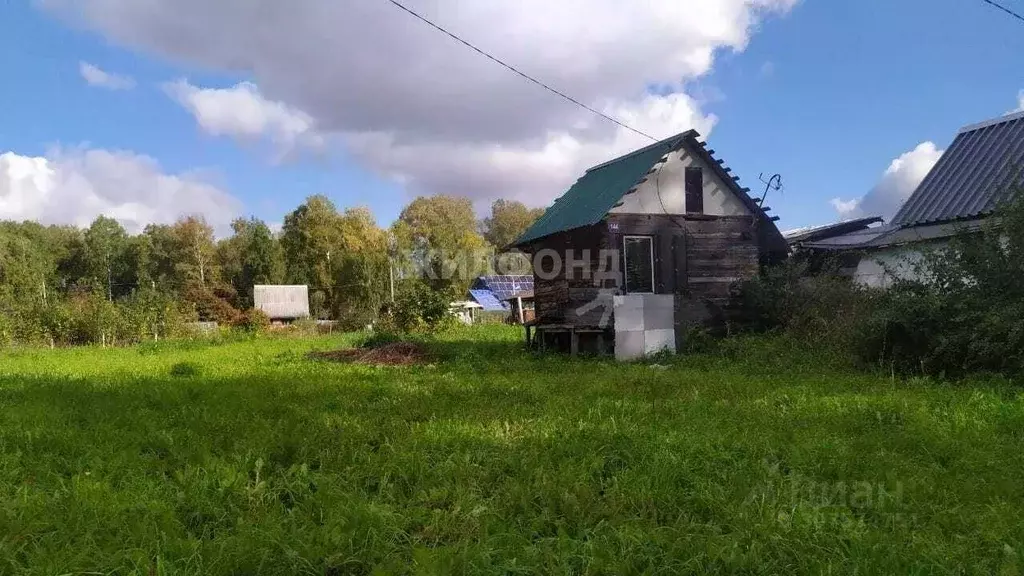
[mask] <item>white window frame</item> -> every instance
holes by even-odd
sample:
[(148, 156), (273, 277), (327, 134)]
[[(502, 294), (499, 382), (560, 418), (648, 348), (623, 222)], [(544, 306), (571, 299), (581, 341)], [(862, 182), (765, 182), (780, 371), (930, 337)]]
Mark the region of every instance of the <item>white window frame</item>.
[[(623, 282), (625, 294), (654, 294), (656, 289), (655, 278), (654, 249), (654, 237), (647, 235), (625, 235), (623, 238), (622, 250), (623, 256)], [(626, 248), (626, 243), (630, 240), (647, 240), (649, 243), (650, 268), (651, 274), (651, 292), (635, 292), (631, 290), (628, 281), (628, 252)]]

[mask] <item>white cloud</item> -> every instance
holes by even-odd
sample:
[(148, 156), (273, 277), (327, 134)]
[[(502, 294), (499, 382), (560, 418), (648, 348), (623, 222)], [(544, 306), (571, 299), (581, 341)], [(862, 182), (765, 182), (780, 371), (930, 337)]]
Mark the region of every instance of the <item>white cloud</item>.
[(759, 72), (762, 77), (767, 78), (773, 76), (775, 72), (775, 66), (774, 62), (770, 61), (766, 61), (760, 66)]
[(239, 213), (241, 206), (238, 201), (215, 185), (192, 173), (166, 174), (153, 158), (128, 152), (97, 149), (72, 148), (53, 150), (44, 157), (21, 156), (13, 152), (0, 153), (0, 220), (35, 220), (49, 224), (72, 224), (86, 227), (96, 216), (105, 215), (118, 219), (130, 232), (139, 232), (147, 223), (168, 223), (185, 214), (202, 214), (216, 230), (226, 231), (232, 218)]
[(279, 101), (272, 101), (265, 98), (254, 84), (247, 82), (240, 83), (230, 88), (199, 88), (182, 79), (165, 85), (165, 90), (192, 114), (201, 128), (209, 134), (228, 136), (247, 141), (267, 138), (275, 144), (281, 152), (288, 152), (300, 146), (318, 148), (324, 144), (324, 138), (317, 132), (313, 118), (307, 113)]
[(1010, 113), (1024, 112), (1024, 90), (1020, 90), (1018, 94), (1018, 106), (1016, 109), (1009, 112)]
[(843, 218), (853, 218), (861, 216), (860, 205), (861, 199), (843, 200), (839, 198), (833, 198), (830, 203), (842, 219)]
[(851, 200), (832, 199), (831, 203), (842, 219), (868, 216), (882, 216), (888, 220), (892, 218), (906, 199), (911, 195), (942, 155), (943, 151), (938, 149), (934, 143), (926, 141), (895, 159), (885, 171), (880, 181), (863, 198)]
[[(347, 142), (354, 154), (382, 173), (419, 189), (444, 191), (477, 199), (477, 209), (487, 209), (489, 197), (501, 197), (535, 204), (539, 197), (545, 201), (562, 192), (589, 167), (629, 150), (649, 144), (648, 140), (630, 131), (620, 129), (609, 139), (590, 139), (567, 131), (551, 133), (536, 147), (505, 146), (497, 143), (401, 142), (390, 134), (349, 134)], [(694, 127), (703, 134), (709, 133), (718, 118), (701, 114), (696, 103), (684, 94), (674, 94), (667, 96), (649, 96), (637, 104), (609, 107), (605, 111), (644, 132), (676, 133)], [(488, 191), (492, 196), (481, 195), (480, 191)]]
[[(297, 0), (293, 2), (209, 2), (205, 0), (39, 0), (50, 10), (100, 31), (112, 40), (205, 68), (250, 75), (259, 88), (242, 88), (243, 95), (305, 113), (314, 134), (337, 134), (369, 167), (397, 176), (426, 192), (451, 192), (453, 186), (479, 201), (510, 194), (535, 204), (545, 204), (579, 174), (580, 167), (645, 142), (507, 71), (385, 2), (339, 2), (332, 0)], [(408, 0), (409, 6), (488, 51), (598, 109), (615, 112), (660, 137), (695, 125), (708, 130), (715, 120), (684, 92), (687, 83), (709, 72), (719, 50), (743, 51), (760, 22), (768, 15), (788, 12), (798, 0), (650, 0), (640, 9), (624, 10), (620, 0), (523, 0), (516, 2), (465, 2), (457, 0)], [(225, 112), (219, 116), (233, 117), (231, 131), (207, 114), (206, 122), (225, 134), (247, 133), (256, 124)], [(672, 95), (648, 95), (647, 86), (666, 87)]]
[(79, 71), (81, 75), (89, 85), (112, 90), (130, 90), (136, 87), (135, 80), (129, 76), (116, 74), (107, 72), (92, 64), (82, 61), (79, 64)]

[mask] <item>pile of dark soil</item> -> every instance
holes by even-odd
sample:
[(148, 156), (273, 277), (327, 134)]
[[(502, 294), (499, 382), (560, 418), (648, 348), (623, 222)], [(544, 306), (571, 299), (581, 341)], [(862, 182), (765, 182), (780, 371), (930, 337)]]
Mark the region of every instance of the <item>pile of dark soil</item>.
[(404, 366), (424, 364), (429, 361), (427, 352), (421, 345), (410, 342), (394, 342), (374, 347), (370, 347), (311, 353), (310, 356), (315, 359), (330, 361), (383, 366)]

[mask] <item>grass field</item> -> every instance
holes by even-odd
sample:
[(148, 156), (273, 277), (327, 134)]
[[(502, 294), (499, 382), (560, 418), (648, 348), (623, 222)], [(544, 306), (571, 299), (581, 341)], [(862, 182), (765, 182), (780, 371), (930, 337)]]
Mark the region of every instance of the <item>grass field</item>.
[(429, 366), (382, 368), (311, 361), (305, 354), (351, 344), (353, 336), (300, 340), (257, 340), (218, 344), (171, 343), (134, 348), (9, 351), (0, 358), (0, 574), (375, 574), (399, 573), (570, 574), (701, 573), (1018, 574), (1024, 562), (1024, 395), (997, 380), (950, 384), (904, 382), (849, 372), (780, 341), (733, 342), (722, 354), (662, 360), (658, 366), (528, 355), (518, 347), (518, 331), (499, 327), (451, 334), (431, 344), (437, 359)]

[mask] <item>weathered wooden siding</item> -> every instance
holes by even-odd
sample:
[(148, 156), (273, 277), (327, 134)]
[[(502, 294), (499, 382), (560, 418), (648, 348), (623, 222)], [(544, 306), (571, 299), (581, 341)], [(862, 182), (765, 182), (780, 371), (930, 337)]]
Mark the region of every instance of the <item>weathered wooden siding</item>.
[(547, 237), (529, 247), (535, 256), (543, 250), (554, 250), (564, 260), (571, 249), (580, 259), (583, 250), (590, 250), (590, 271), (606, 269), (599, 260), (602, 250), (613, 250), (618, 254), (620, 274), (600, 287), (591, 277), (584, 277), (579, 269), (564, 269), (557, 277), (545, 279), (535, 270), (535, 304), (538, 324), (571, 324), (578, 327), (597, 328), (605, 314), (605, 308), (597, 305), (581, 316), (578, 312), (597, 299), (601, 288), (619, 289), (623, 286), (622, 271), (623, 237), (634, 235), (653, 237), (655, 293), (677, 295), (676, 323), (679, 328), (678, 342), (690, 325), (716, 322), (729, 298), (731, 286), (736, 282), (757, 275), (760, 258), (759, 234), (752, 216), (718, 216), (696, 215), (681, 216), (649, 214), (612, 214), (601, 224)]
[[(534, 278), (535, 312), (538, 324), (571, 324), (579, 326), (596, 326), (600, 321), (603, 310), (595, 309), (581, 315), (576, 312), (597, 298), (600, 288), (585, 270), (594, 271), (599, 268), (601, 251), (608, 248), (607, 224), (603, 223), (550, 236), (530, 245), (531, 255), (534, 259)], [(537, 267), (550, 270), (551, 259), (537, 257), (549, 250), (557, 254), (561, 264), (559, 274), (553, 278), (545, 277)], [(581, 262), (588, 254), (587, 266), (569, 268), (567, 258), (571, 251)]]
[(707, 301), (719, 306), (725, 304), (729, 297), (730, 288), (735, 282), (757, 276), (759, 264), (758, 234), (752, 217), (690, 217), (687, 221), (687, 268), (688, 272), (686, 296), (692, 299)]
[[(609, 242), (620, 254), (620, 265), (622, 264), (621, 255), (624, 237), (635, 235), (653, 237), (655, 279), (655, 292), (661, 294), (675, 293), (685, 289), (686, 268), (687, 264), (685, 256), (686, 252), (685, 220), (682, 216), (655, 215), (618, 214), (608, 217)], [(620, 278), (619, 286), (624, 284)]]

